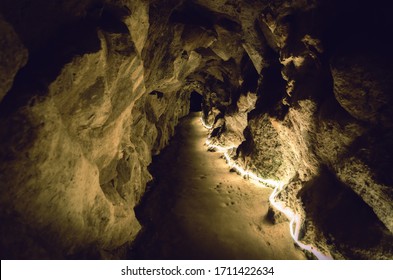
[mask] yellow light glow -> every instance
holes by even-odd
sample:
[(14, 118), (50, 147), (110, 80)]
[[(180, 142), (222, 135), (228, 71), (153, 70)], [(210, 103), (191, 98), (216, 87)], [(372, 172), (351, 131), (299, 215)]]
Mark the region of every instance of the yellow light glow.
[[(256, 185), (260, 187), (269, 188), (273, 188), (273, 191), (269, 198), (271, 205), (281, 212), (287, 217), (290, 222), (290, 232), (291, 236), (298, 246), (314, 254), (317, 258), (321, 260), (332, 259), (331, 255), (326, 255), (316, 249), (316, 246), (311, 245), (302, 243), (299, 239), (299, 235), (303, 222), (300, 213), (297, 213), (282, 202), (276, 199), (278, 195), (283, 189), (285, 183), (278, 180), (261, 178), (254, 173), (246, 170), (235, 162), (230, 156), (229, 151), (238, 147), (233, 146), (227, 147), (221, 146), (211, 143), (211, 139), (207, 139), (206, 144), (208, 147), (220, 152), (224, 155), (226, 161), (230, 168), (234, 169), (243, 177), (248, 179)], [(205, 128), (210, 129), (208, 125), (206, 125), (201, 117), (200, 119), (202, 124)]]
[(308, 245), (310, 244), (305, 244), (299, 241), (299, 236), (300, 230), (303, 224), (303, 222), (300, 214), (295, 212), (294, 210), (285, 205), (281, 202), (276, 200), (277, 195), (283, 189), (284, 183), (280, 186), (275, 187), (272, 193), (269, 198), (269, 202), (278, 210), (284, 214), (290, 221), (290, 233), (293, 239), (299, 247), (312, 253), (320, 260), (326, 260), (333, 259), (330, 254), (326, 255), (316, 249), (316, 246)]
[(202, 124), (205, 128), (209, 130), (213, 128), (213, 125), (210, 125), (206, 124), (206, 122), (202, 119), (204, 118), (200, 117), (200, 120)]

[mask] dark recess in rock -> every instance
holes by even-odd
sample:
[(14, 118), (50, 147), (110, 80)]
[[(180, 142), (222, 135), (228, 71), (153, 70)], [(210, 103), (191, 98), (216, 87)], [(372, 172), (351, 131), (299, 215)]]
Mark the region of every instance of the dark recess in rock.
[(175, 10), (172, 13), (169, 19), (170, 22), (186, 24), (187, 25), (201, 26), (207, 29), (213, 29), (213, 25), (215, 20), (214, 12), (213, 14), (209, 9), (204, 8), (204, 7), (191, 2), (192, 1), (186, 1), (185, 3)]
[[(328, 242), (333, 243), (346, 258), (355, 259), (363, 259), (362, 254), (357, 254), (357, 251), (368, 250), (372, 250), (382, 244), (389, 244), (393, 240), (387, 229), (379, 220), (371, 208), (356, 194), (349, 188), (341, 182), (324, 166), (321, 171), (319, 176), (306, 184), (299, 194), (303, 202), (307, 212), (320, 230), (327, 236)], [(385, 250), (390, 250), (388, 246)]]
[(264, 69), (261, 75), (264, 77), (260, 86), (258, 87), (257, 92), (258, 99), (257, 100), (255, 109), (250, 113), (249, 118), (259, 115), (263, 113), (267, 113), (271, 115), (282, 119), (285, 115), (288, 107), (281, 102), (285, 95), (285, 88), (286, 84), (281, 75), (281, 70), (282, 66), (277, 62), (271, 64), (268, 68)]
[(48, 45), (36, 52), (31, 54), (27, 65), (19, 71), (15, 78), (14, 85), (0, 104), (0, 113), (2, 116), (11, 114), (15, 110), (22, 106), (28, 105), (29, 101), (34, 105), (34, 97), (40, 98), (47, 94), (47, 88), (52, 81), (57, 77), (63, 66), (76, 56), (98, 51), (100, 47), (96, 31), (97, 23), (86, 21), (82, 21), (62, 29), (50, 40)]

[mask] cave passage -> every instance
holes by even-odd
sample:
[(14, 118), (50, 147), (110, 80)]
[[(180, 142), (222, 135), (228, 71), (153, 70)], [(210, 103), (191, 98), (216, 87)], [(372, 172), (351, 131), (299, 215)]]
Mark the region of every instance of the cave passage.
[(296, 248), (289, 234), (287, 221), (273, 225), (266, 217), (268, 209), (268, 200), (271, 190), (267, 188), (258, 188), (235, 173), (230, 173), (227, 165), (218, 152), (207, 152), (207, 148), (204, 144), (208, 132), (201, 125), (199, 119), (200, 113), (192, 113), (182, 119), (170, 144), (152, 161), (151, 172), (154, 178), (139, 206), (135, 209), (137, 216), (143, 227), (132, 248), (130, 257), (138, 259), (305, 259), (303, 252)]
[(190, 112), (197, 112), (202, 111), (202, 105), (203, 99), (202, 95), (194, 91), (192, 91), (190, 95)]

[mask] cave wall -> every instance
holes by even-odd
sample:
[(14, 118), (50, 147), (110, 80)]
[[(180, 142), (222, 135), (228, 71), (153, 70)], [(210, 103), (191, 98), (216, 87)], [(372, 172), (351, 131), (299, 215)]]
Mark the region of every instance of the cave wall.
[[(168, 143), (180, 118), (188, 113), (190, 92), (195, 91), (203, 95), (203, 120), (211, 127), (209, 143), (235, 148), (232, 157), (238, 164), (264, 178), (282, 182), (285, 186), (279, 198), (293, 208), (300, 209), (305, 220), (301, 238), (338, 258), (392, 258), (393, 207), (392, 176), (392, 61), (389, 38), (392, 22), (387, 11), (393, 7), (385, 1), (358, 1), (298, 0), (252, 1), (197, 0), (193, 1), (121, 0), (47, 1), (5, 0), (0, 2), (0, 191), (1, 253), (3, 258), (110, 258), (134, 239), (140, 228), (133, 211), (151, 177), (147, 169), (152, 160)], [(343, 213), (363, 213), (349, 228), (344, 218), (338, 219)], [(355, 244), (348, 239), (364, 224), (368, 227)]]
[[(238, 83), (228, 83), (226, 89), (231, 88), (234, 93), (227, 104), (213, 92), (207, 94), (207, 100), (219, 99), (206, 104), (205, 119), (208, 124), (213, 126), (209, 142), (223, 147), (237, 147), (236, 152), (232, 152), (232, 158), (238, 165), (264, 179), (272, 179), (284, 184), (284, 189), (277, 197), (286, 205), (298, 211), (305, 220), (301, 233), (301, 240), (307, 244), (314, 244), (323, 252), (337, 258), (392, 258), (392, 246), (388, 245), (392, 240), (393, 225), (392, 216), (393, 199), (391, 169), (392, 151), (388, 143), (392, 142), (392, 57), (389, 50), (392, 45), (388, 38), (393, 24), (386, 11), (390, 5), (384, 1), (373, 3), (366, 1), (259, 1), (258, 13), (252, 13), (256, 3), (250, 6), (243, 2), (231, 7), (224, 1), (196, 1), (212, 10), (224, 11), (241, 24), (242, 43), (249, 58), (240, 63), (240, 77)], [(256, 102), (243, 103), (250, 96), (257, 96)], [(255, 47), (255, 37), (262, 46)], [(252, 62), (254, 69), (245, 66)], [(350, 241), (352, 235), (358, 237)]]
[(189, 112), (188, 91), (182, 90), (187, 74), (198, 66), (200, 58), (192, 53), (186, 57), (182, 56), (181, 27), (167, 24), (171, 8), (164, 12), (161, 6), (149, 7), (149, 1), (67, 1), (49, 4), (45, 1), (2, 1), (0, 5), (1, 17), (1, 127), (0, 131), (1, 147), (1, 249), (2, 258), (63, 258), (104, 257), (111, 251), (133, 240), (140, 228), (133, 211), (151, 177), (147, 169), (154, 154), (158, 154), (167, 144), (179, 119)]

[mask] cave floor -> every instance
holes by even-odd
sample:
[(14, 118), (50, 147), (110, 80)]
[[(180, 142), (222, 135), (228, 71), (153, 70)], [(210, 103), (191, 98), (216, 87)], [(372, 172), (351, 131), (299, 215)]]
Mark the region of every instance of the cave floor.
[(182, 119), (177, 129), (176, 134), (169, 145), (159, 156), (155, 157), (151, 166), (151, 172), (155, 178), (136, 210), (137, 217), (143, 225), (143, 229), (135, 241), (130, 254), (130, 258), (141, 259), (305, 259), (304, 253), (296, 248), (290, 236), (287, 222), (273, 225), (267, 218), (268, 204), (268, 198), (272, 190), (265, 188), (258, 188), (235, 173), (231, 173), (220, 153), (216, 152), (207, 152), (207, 148), (204, 144), (207, 134), (206, 130), (199, 121), (200, 113), (193, 113)]

